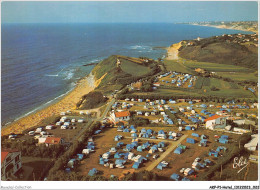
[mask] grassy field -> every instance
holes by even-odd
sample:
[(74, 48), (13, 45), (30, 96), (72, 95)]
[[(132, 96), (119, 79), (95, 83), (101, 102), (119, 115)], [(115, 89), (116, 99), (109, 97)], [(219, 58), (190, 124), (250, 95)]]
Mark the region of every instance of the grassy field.
[[(200, 43), (194, 46), (187, 46), (182, 48), (179, 52), (179, 56), (187, 59), (201, 61), (199, 62), (204, 62), (217, 63), (225, 65), (238, 65), (244, 67), (257, 69), (257, 62), (258, 56), (257, 52), (249, 49), (244, 46), (237, 43), (228, 43), (214, 39), (214, 37), (210, 38), (204, 38), (204, 39), (200, 41)], [(256, 51), (257, 47), (254, 47)]]
[(53, 162), (51, 159), (47, 158), (28, 157), (27, 157), (22, 157), (22, 162), (23, 170), (22, 174), (24, 178), (20, 180), (24, 181), (43, 180), (41, 179), (43, 176), (45, 172), (45, 176), (48, 168), (52, 163)]
[(258, 81), (258, 77), (256, 73), (256, 76), (255, 73), (251, 73), (239, 72), (217, 72), (217, 75), (221, 76), (225, 78), (230, 78), (234, 80), (235, 81), (244, 81), (246, 80), (253, 81), (257, 82)]
[(131, 74), (133, 76), (141, 76), (146, 74), (150, 72), (151, 70), (150, 68), (139, 64), (125, 59), (120, 58), (122, 59), (120, 59), (121, 63), (121, 69), (125, 72)]
[(187, 67), (184, 64), (183, 65), (181, 60), (176, 61), (174, 60), (164, 60), (164, 64), (165, 64), (167, 70), (170, 71), (174, 71), (184, 73), (194, 74), (194, 73), (193, 69), (191, 69)]
[[(138, 92), (134, 93), (134, 95), (138, 95), (163, 96), (167, 96), (171, 97), (184, 95), (182, 96), (192, 96), (196, 97), (207, 96), (224, 97), (231, 98), (242, 98), (240, 97), (247, 98), (254, 98), (255, 96), (250, 91), (246, 90), (245, 91), (242, 87), (236, 88), (230, 86), (232, 85), (228, 84), (230, 88), (222, 88), (216, 91), (212, 91), (210, 85), (214, 84), (216, 83), (212, 83), (211, 82), (209, 86), (204, 86), (203, 85), (201, 89), (194, 88), (196, 89), (188, 88), (179, 88), (175, 87), (173, 88), (165, 87), (161, 87), (156, 90), (152, 92), (147, 93), (143, 92)], [(220, 85), (225, 85), (225, 83), (221, 84), (217, 84)]]
[(196, 68), (201, 68), (211, 72), (247, 72), (253, 72), (253, 70), (251, 69), (238, 66), (232, 65), (228, 65), (215, 63), (205, 62), (201, 62), (189, 60), (185, 60), (184, 63), (185, 66), (193, 70)]

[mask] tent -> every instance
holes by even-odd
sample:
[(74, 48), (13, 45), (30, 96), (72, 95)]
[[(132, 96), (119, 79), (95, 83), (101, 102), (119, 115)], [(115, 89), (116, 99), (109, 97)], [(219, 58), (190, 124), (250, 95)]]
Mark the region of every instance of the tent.
[(222, 150), (226, 151), (227, 148), (223, 146), (218, 146), (220, 147), (217, 147), (216, 151), (219, 152)]
[(219, 143), (225, 144), (229, 142), (228, 141), (227, 139), (220, 138), (219, 140), (218, 138)]
[(208, 159), (205, 159), (204, 162), (206, 165), (212, 165), (214, 163)]
[(153, 131), (150, 129), (149, 129), (145, 132), (148, 134), (152, 134)]
[(149, 138), (149, 135), (146, 133), (141, 136), (144, 138)]
[(116, 159), (115, 164), (118, 165), (122, 165), (126, 163), (126, 160), (118, 159)]
[(218, 157), (218, 152), (216, 151), (210, 151), (209, 153), (209, 157), (210, 156)]
[(134, 137), (137, 138), (137, 134), (135, 133), (134, 133), (130, 135), (132, 136), (130, 137)]
[(114, 158), (121, 158), (121, 153), (120, 152), (116, 152), (114, 156)]
[(206, 139), (207, 138), (206, 135), (202, 134), (200, 138), (202, 139)]
[(179, 147), (175, 149), (174, 153), (177, 154), (181, 154), (183, 150), (181, 150), (183, 149)]
[(99, 134), (101, 131), (102, 130), (97, 130), (93, 133), (95, 134)]
[(186, 142), (188, 143), (195, 144), (195, 139), (189, 138), (187, 138)]
[(207, 145), (207, 140), (205, 139), (201, 139), (200, 144), (202, 146), (206, 147)]
[(118, 142), (116, 146), (120, 148), (125, 144), (122, 142)]
[(134, 149), (134, 145), (132, 144), (127, 144), (126, 146), (126, 150), (128, 151), (132, 151), (130, 150)]
[(82, 160), (84, 157), (84, 155), (82, 154), (77, 154), (77, 158), (78, 160)]
[(183, 180), (181, 181), (189, 181), (191, 180), (186, 177), (185, 177), (181, 179)]
[(107, 152), (102, 155), (103, 158), (108, 159), (109, 158), (111, 153), (109, 152)]
[(138, 146), (138, 142), (136, 141), (135, 141), (131, 143), (134, 147), (137, 147)]
[(137, 162), (134, 162), (133, 166), (132, 167), (132, 168), (137, 169), (140, 167), (141, 163)]
[(163, 142), (159, 142), (158, 144), (158, 148), (162, 148), (165, 147), (165, 143)]
[(141, 128), (141, 133), (146, 133), (146, 129), (144, 127), (142, 130)]
[(187, 147), (184, 145), (180, 144), (177, 146), (183, 150), (185, 150)]
[(115, 147), (111, 147), (110, 152), (116, 152), (117, 151)]
[(185, 129), (186, 130), (191, 130), (191, 127), (190, 126), (186, 126)]
[(165, 134), (163, 130), (161, 130), (157, 133), (160, 134)]
[(158, 149), (158, 146), (156, 145), (154, 145), (150, 148), (156, 150)]
[(129, 132), (129, 129), (126, 128), (122, 131), (125, 132)]
[(180, 180), (180, 176), (178, 174), (174, 173), (169, 177), (173, 180), (178, 181)]
[(226, 139), (230, 138), (226, 135), (223, 135), (219, 138)]
[(93, 168), (93, 169), (89, 171), (88, 176), (93, 176), (99, 172), (95, 169), (97, 168)]
[(116, 135), (114, 138), (115, 141), (118, 141), (122, 139), (122, 136), (120, 135)]
[(74, 164), (76, 164), (76, 159), (71, 159), (67, 164), (68, 167), (70, 168), (74, 168)]
[(197, 137), (199, 137), (199, 134), (195, 133), (192, 133), (192, 136)]
[(143, 148), (142, 150), (142, 146), (138, 146), (137, 149), (137, 151), (142, 152)]
[(131, 133), (136, 133), (137, 131), (134, 127), (131, 131)]
[(173, 136), (169, 136), (168, 140), (169, 139), (173, 139), (174, 137)]
[(105, 163), (103, 158), (100, 158), (99, 163), (99, 164), (104, 165)]
[(130, 129), (134, 129), (136, 128), (132, 125), (131, 124)]
[(157, 166), (157, 169), (162, 170), (164, 170), (162, 169), (166, 167), (166, 165), (162, 163), (161, 164), (160, 162)]

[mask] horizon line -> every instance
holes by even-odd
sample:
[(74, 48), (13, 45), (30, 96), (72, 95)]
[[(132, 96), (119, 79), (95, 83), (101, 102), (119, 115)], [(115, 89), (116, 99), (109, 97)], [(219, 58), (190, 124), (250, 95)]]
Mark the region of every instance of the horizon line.
[(258, 22), (258, 20), (249, 20), (231, 21), (226, 21), (220, 20), (218, 21), (195, 21), (177, 22), (1, 22), (1, 24), (187, 24), (191, 23), (208, 22)]

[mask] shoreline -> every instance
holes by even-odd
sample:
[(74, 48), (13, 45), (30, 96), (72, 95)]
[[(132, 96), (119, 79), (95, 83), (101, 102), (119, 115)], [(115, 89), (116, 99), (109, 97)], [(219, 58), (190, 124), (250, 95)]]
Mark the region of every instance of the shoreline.
[(78, 81), (75, 87), (71, 90), (66, 93), (62, 96), (60, 98), (62, 99), (57, 98), (57, 103), (54, 98), (52, 101), (55, 101), (54, 102), (41, 109), (37, 110), (36, 111), (15, 120), (9, 124), (1, 128), (1, 136), (6, 135), (11, 133), (20, 134), (26, 129), (27, 129), (39, 124), (41, 121), (51, 116), (56, 115), (60, 115), (60, 112), (66, 112), (67, 110), (71, 110), (75, 109), (76, 103), (80, 100), (82, 96), (94, 90), (96, 86), (95, 82), (95, 78), (92, 72), (92, 70), (90, 73)]
[(241, 31), (252, 32), (258, 34), (258, 30), (257, 32), (255, 31), (244, 29), (239, 28), (229, 27), (225, 25), (209, 25), (205, 24), (207, 25), (197, 24), (189, 24), (191, 25), (200, 26), (211, 27), (220, 29), (224, 29), (237, 30)]

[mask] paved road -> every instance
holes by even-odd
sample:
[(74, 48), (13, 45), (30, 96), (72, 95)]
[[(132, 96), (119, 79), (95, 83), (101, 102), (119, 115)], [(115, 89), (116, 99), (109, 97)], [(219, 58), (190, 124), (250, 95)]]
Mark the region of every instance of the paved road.
[(188, 135), (183, 135), (179, 140), (175, 141), (171, 141), (171, 146), (156, 160), (147, 167), (146, 170), (149, 171), (153, 170), (161, 161), (163, 161), (164, 158), (178, 146), (183, 140), (187, 138)]
[[(172, 143), (174, 142), (178, 142), (176, 141), (164, 139), (154, 139), (148, 138), (136, 137), (141, 140), (155, 141), (159, 141), (162, 142), (160, 141)], [(126, 138), (131, 138), (132, 140), (132, 137), (123, 137)]]
[(87, 127), (89, 127), (93, 122), (98, 121), (102, 121), (107, 114), (111, 107), (115, 102), (115, 101), (114, 97), (109, 103), (101, 116), (93, 120), (91, 118), (81, 130), (73, 139), (72, 141), (75, 141), (73, 140), (78, 139), (82, 134), (83, 136), (83, 134)]
[(113, 98), (107, 106), (103, 113), (99, 119), (95, 119), (98, 121), (102, 121), (107, 114), (111, 107), (115, 102), (115, 98)]

